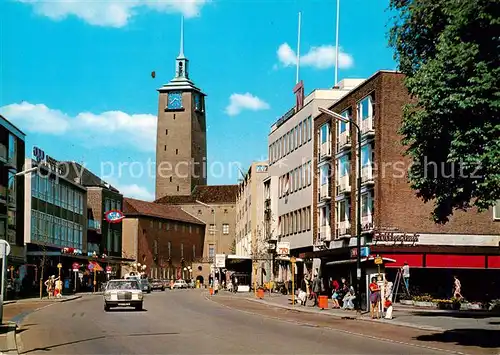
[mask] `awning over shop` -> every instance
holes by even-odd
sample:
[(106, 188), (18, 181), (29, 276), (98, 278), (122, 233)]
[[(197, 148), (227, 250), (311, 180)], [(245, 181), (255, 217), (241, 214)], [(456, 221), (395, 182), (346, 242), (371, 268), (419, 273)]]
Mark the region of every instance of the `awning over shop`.
[[(347, 264), (356, 263), (356, 259), (348, 259), (346, 260), (342, 260), (327, 262), (326, 264), (327, 266), (343, 264)], [(389, 263), (393, 263), (397, 261), (395, 260), (390, 258), (384, 257), (382, 257), (384, 264)], [(369, 256), (371, 257), (361, 259), (361, 263), (362, 262), (372, 261), (376, 258), (373, 256)]]
[(394, 262), (385, 267), (392, 268), (399, 268), (403, 266), (406, 261), (410, 267), (415, 268), (420, 268), (424, 267), (424, 261), (423, 254), (383, 254), (382, 257), (387, 258), (394, 260)]
[(426, 267), (431, 268), (451, 268), (458, 269), (456, 268), (475, 269), (484, 269), (486, 265), (485, 264), (485, 256), (477, 255), (457, 255), (435, 254), (426, 254)]

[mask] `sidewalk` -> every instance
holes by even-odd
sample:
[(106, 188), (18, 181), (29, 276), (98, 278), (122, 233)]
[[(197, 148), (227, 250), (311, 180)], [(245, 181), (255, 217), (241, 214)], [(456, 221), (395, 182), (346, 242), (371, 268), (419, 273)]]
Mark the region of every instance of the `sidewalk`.
[(231, 296), (265, 304), (271, 306), (302, 312), (312, 313), (337, 317), (347, 319), (358, 319), (373, 322), (378, 322), (432, 331), (442, 331), (461, 329), (474, 329), (497, 330), (500, 323), (500, 316), (497, 314), (489, 314), (482, 312), (476, 313), (468, 311), (444, 311), (434, 310), (414, 309), (407, 307), (399, 307), (399, 303), (394, 306), (393, 316), (392, 320), (385, 319), (375, 320), (371, 319), (368, 312), (363, 312), (360, 317), (355, 311), (331, 309), (332, 305), (331, 300), (329, 300), (329, 309), (322, 310), (317, 307), (312, 307), (312, 301), (308, 301), (308, 305), (304, 307), (299, 304), (291, 305), (291, 295), (284, 296), (280, 294), (266, 294), (262, 300), (254, 297), (254, 295), (246, 293), (236, 294), (232, 294), (228, 292), (222, 292), (218, 295), (225, 296)]

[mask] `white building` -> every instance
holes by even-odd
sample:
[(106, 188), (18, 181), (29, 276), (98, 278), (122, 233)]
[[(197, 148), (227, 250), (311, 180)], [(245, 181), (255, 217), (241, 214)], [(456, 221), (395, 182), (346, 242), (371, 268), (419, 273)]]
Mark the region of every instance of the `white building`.
[(345, 95), (353, 88), (361, 83), (364, 79), (345, 79), (332, 89), (320, 90), (315, 90), (304, 98), (304, 91), (302, 82), (298, 84), (294, 90), (296, 94), (296, 105), (280, 118), (276, 123), (272, 125), (268, 140), (269, 146), (269, 175), (277, 178), (278, 203), (273, 206), (272, 215), (277, 216), (279, 241), (290, 243), (290, 254), (299, 258), (302, 253), (313, 251), (313, 235), (318, 232), (313, 229), (313, 199), (315, 195), (312, 187), (313, 177), (313, 150), (315, 146), (315, 138), (313, 132), (313, 126), (314, 118), (319, 115), (318, 107), (329, 107)]

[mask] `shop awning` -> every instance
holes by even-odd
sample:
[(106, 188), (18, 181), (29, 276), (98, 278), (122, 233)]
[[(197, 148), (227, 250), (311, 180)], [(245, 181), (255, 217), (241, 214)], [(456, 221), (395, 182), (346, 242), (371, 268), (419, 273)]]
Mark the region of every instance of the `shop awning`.
[(483, 269), (486, 267), (485, 262), (485, 256), (481, 255), (457, 255), (435, 254), (426, 254), (426, 268), (449, 268), (456, 269), (460, 268), (469, 269)]
[[(343, 264), (347, 264), (356, 263), (356, 259), (348, 259), (346, 260), (342, 260), (327, 262), (326, 264), (327, 266)], [(382, 257), (384, 264), (387, 263), (393, 263), (397, 261), (395, 260), (390, 258), (384, 257)], [(376, 258), (372, 256), (371, 256), (367, 258), (361, 258), (361, 262), (372, 261)]]
[(424, 264), (423, 261), (424, 259), (423, 254), (383, 254), (382, 257), (391, 259), (396, 261), (388, 265), (385, 267), (392, 268), (398, 268), (403, 266), (406, 261), (411, 268), (422, 268)]

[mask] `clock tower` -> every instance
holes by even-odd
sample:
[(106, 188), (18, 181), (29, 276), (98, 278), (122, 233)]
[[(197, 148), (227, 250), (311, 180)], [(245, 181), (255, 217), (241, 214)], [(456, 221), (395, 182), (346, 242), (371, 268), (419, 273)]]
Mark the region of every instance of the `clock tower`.
[(206, 185), (207, 181), (206, 174), (206, 157), (207, 151), (205, 105), (205, 95), (189, 78), (189, 62), (184, 53), (184, 33), (183, 18), (181, 18), (180, 52), (176, 60), (176, 66), (175, 77), (168, 83), (158, 89), (159, 95), (156, 154), (156, 184), (155, 195), (156, 199), (166, 196), (174, 196), (178, 195), (185, 196), (190, 195), (194, 187), (198, 185)]

